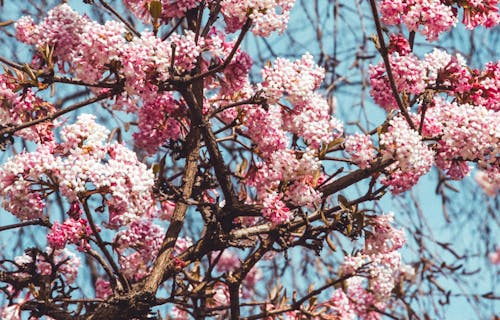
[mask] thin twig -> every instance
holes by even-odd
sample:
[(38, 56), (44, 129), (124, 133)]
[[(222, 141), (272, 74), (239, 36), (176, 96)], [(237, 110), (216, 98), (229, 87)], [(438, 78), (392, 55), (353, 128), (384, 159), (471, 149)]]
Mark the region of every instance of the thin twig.
[(403, 102), (396, 86), (389, 58), (387, 47), (384, 38), (375, 0), (370, 0), (370, 3), (374, 20), (376, 26), (378, 41), (379, 48), (377, 48), (381, 54), (384, 62), (385, 67), (392, 91), (394, 97), (396, 101), (398, 106), (409, 125), (413, 130), (416, 130), (415, 126)]

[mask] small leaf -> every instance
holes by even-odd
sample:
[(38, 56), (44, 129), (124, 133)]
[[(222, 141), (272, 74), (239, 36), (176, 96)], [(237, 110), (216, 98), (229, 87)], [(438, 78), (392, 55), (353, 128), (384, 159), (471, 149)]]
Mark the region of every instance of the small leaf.
[(340, 194), (339, 193), (338, 198), (339, 206), (343, 209), (349, 209), (350, 205), (349, 200), (348, 202), (347, 198)]
[(151, 15), (154, 19), (159, 19), (161, 16), (162, 10), (162, 6), (161, 1), (160, 1), (154, 0), (156, 1), (152, 1), (149, 6), (149, 11)]

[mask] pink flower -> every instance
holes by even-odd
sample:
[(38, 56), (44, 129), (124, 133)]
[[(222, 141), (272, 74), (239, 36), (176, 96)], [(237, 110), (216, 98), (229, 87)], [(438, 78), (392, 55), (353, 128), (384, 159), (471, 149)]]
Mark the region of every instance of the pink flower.
[(109, 281), (105, 281), (104, 279), (100, 278), (99, 277), (96, 281), (95, 285), (96, 291), (96, 298), (105, 299), (106, 299), (113, 294)]
[(500, 264), (500, 245), (495, 252), (490, 253), (489, 258), (492, 264)]
[(288, 221), (292, 218), (292, 213), (290, 210), (281, 199), (281, 196), (276, 193), (269, 193), (263, 200), (263, 206), (262, 213), (263, 217), (270, 221), (274, 225), (278, 225), (284, 223)]
[(47, 240), (50, 246), (55, 249), (60, 249), (64, 248), (67, 242), (75, 244), (78, 244), (78, 250), (82, 251), (86, 251), (90, 249), (90, 245), (88, 242), (88, 238), (92, 235), (92, 231), (90, 227), (85, 219), (76, 219), (70, 218), (62, 224), (56, 221), (53, 225), (51, 232), (47, 236)]
[(270, 35), (274, 30), (282, 33), (285, 29), (288, 22), (290, 11), (294, 4), (295, 0), (221, 0), (222, 12), (226, 26), (226, 30), (231, 33), (241, 29), (247, 19), (252, 19), (252, 27), (251, 31), (256, 35), (266, 37)]
[(437, 40), (440, 34), (449, 30), (456, 25), (457, 21), (456, 14), (452, 7), (439, 0), (382, 0), (379, 4), (383, 22), (390, 25), (405, 23), (409, 30), (421, 33), (422, 35), (426, 36), (427, 40), (432, 41)]
[(434, 152), (423, 142), (421, 137), (417, 131), (411, 129), (405, 119), (401, 116), (397, 116), (389, 122), (388, 132), (380, 135), (380, 144), (382, 148), (382, 155), (386, 158), (398, 161), (390, 167), (393, 171), (388, 179), (381, 181), (387, 185), (391, 185), (393, 193), (398, 193), (406, 190), (413, 186), (418, 181), (419, 177), (428, 172), (434, 162)]
[(345, 147), (345, 151), (351, 155), (352, 161), (362, 169), (370, 167), (370, 162), (375, 158), (376, 152), (372, 142), (370, 136), (362, 134), (357, 133), (347, 137), (344, 143)]
[[(408, 94), (420, 94), (425, 90), (426, 86), (425, 79), (426, 73), (421, 61), (414, 54), (400, 55), (395, 51), (389, 58), (394, 79), (398, 92), (405, 92)], [(375, 102), (388, 111), (398, 108), (395, 98), (394, 98), (390, 84), (386, 74), (384, 63), (382, 61), (374, 66), (370, 66), (369, 75), (370, 73), (370, 83), (372, 87), (369, 94), (374, 98)]]

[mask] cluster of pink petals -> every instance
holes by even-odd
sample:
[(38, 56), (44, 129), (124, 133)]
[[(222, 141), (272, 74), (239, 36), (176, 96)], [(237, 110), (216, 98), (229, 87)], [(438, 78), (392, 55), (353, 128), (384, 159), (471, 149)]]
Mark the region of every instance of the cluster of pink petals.
[[(500, 136), (500, 129), (498, 125), (500, 122), (500, 112), (491, 110), (484, 107), (465, 104), (450, 103), (443, 100), (437, 100), (436, 106), (432, 108), (429, 116), (437, 118), (442, 125), (442, 133), (441, 138), (438, 143), (436, 163), (439, 168), (448, 171), (449, 176), (456, 179), (462, 179), (468, 172), (468, 166), (463, 162), (469, 161), (477, 163), (478, 168), (488, 171), (495, 172), (499, 172)], [(464, 163), (465, 174), (460, 172), (454, 173), (453, 165)]]
[[(55, 110), (54, 106), (38, 97), (35, 94), (30, 88), (23, 90), (16, 88), (15, 79), (8, 74), (0, 74), (0, 126), (7, 126), (16, 125), (46, 116)], [(44, 142), (54, 140), (52, 130), (54, 124), (50, 122), (46, 122), (19, 131), (15, 134), (30, 140), (38, 142)]]
[[(372, 309), (384, 310), (390, 304), (392, 291), (399, 281), (413, 274), (412, 268), (402, 263), (401, 254), (397, 251), (405, 242), (405, 236), (403, 231), (392, 228), (393, 215), (389, 214), (373, 218), (373, 229), (366, 241), (365, 248), (354, 256), (347, 256), (341, 268), (341, 275), (354, 275), (346, 280), (346, 288), (335, 290), (330, 300), (322, 305), (327, 307), (327, 313), (336, 315), (340, 319), (380, 319), (380, 313)], [(368, 274), (367, 276), (356, 275), (362, 270)]]
[(226, 26), (226, 31), (232, 33), (242, 28), (244, 24), (248, 19), (252, 19), (252, 26), (251, 30), (255, 35), (265, 37), (269, 36), (274, 31), (281, 33), (285, 31), (288, 21), (290, 12), (296, 0), (222, 0), (220, 3), (222, 12)]
[(419, 177), (427, 173), (430, 169), (434, 162), (434, 152), (423, 142), (421, 137), (417, 131), (410, 128), (404, 117), (400, 115), (392, 119), (389, 123), (388, 131), (380, 135), (380, 144), (382, 148), (382, 154), (385, 159), (393, 159), (397, 161), (389, 168), (393, 171), (387, 179), (383, 179), (381, 183), (392, 186), (392, 191), (396, 194), (408, 190), (417, 182)]
[(105, 299), (112, 295), (113, 293), (111, 286), (109, 282), (101, 278), (98, 278), (95, 283), (96, 297), (96, 298)]
[[(161, 18), (166, 22), (175, 17), (179, 18), (185, 16), (186, 12), (191, 9), (199, 5), (200, 1), (198, 0), (164, 0), (160, 2), (162, 3)], [(126, 7), (128, 9), (139, 19), (146, 23), (153, 23), (149, 7), (152, 0), (123, 0)]]
[[(421, 94), (426, 88), (426, 73), (421, 61), (413, 54), (401, 55), (395, 51), (389, 58), (391, 65), (392, 73), (396, 87), (399, 93), (414, 94)], [(370, 66), (369, 72), (371, 88), (370, 93), (374, 100), (378, 104), (387, 111), (398, 108), (396, 101), (393, 95), (389, 80), (387, 76), (384, 63), (382, 62), (374, 66)]]
[(194, 33), (188, 31), (185, 35), (172, 34), (167, 40), (163, 41), (148, 31), (143, 32), (140, 37), (133, 37), (131, 41), (126, 41), (126, 30), (123, 24), (109, 20), (104, 26), (74, 12), (67, 4), (62, 4), (50, 10), (47, 17), (39, 24), (35, 25), (29, 17), (21, 18), (16, 24), (17, 36), (19, 40), (42, 49), (48, 45), (55, 47), (54, 55), (57, 59), (61, 71), (65, 70), (65, 65), (81, 79), (90, 83), (94, 83), (103, 78), (104, 74), (109, 71), (122, 73), (126, 78), (126, 88), (129, 93), (138, 94), (148, 94), (145, 80), (155, 78), (165, 80), (169, 75), (173, 46), (175, 46), (175, 53), (174, 66), (177, 73), (183, 73), (192, 69), (203, 44), (202, 39), (196, 44)]
[(478, 26), (484, 26), (488, 28), (492, 28), (500, 23), (500, 17), (498, 5), (500, 4), (499, 0), (469, 0), (465, 1), (459, 2), (460, 5), (464, 10), (462, 22), (467, 28), (472, 30)]
[(47, 240), (49, 245), (54, 249), (61, 249), (65, 247), (67, 243), (77, 244), (80, 251), (86, 251), (90, 249), (90, 244), (88, 243), (88, 239), (92, 233), (92, 231), (86, 219), (75, 219), (72, 218), (65, 220), (62, 224), (56, 221), (53, 225), (51, 232), (47, 236)]
[(437, 40), (440, 34), (450, 30), (458, 21), (457, 12), (459, 8), (463, 9), (463, 16), (462, 23), (469, 29), (473, 29), (480, 25), (491, 28), (500, 23), (500, 16), (498, 8), (499, 0), (476, 0), (454, 1), (428, 0), (380, 0), (379, 6), (382, 16), (382, 21), (387, 24), (394, 25), (404, 23), (410, 31), (418, 32), (425, 36), (429, 41)]
[(352, 161), (361, 168), (364, 169), (370, 167), (370, 163), (374, 158), (376, 154), (376, 151), (372, 142), (370, 136), (363, 134), (355, 133), (357, 134), (347, 136), (344, 142), (345, 151), (350, 154)]
[(388, 54), (397, 53), (402, 56), (407, 55), (412, 52), (411, 51), (411, 50), (409, 42), (402, 34), (390, 34), (389, 43), (387, 48), (388, 48)]
[(92, 22), (88, 17), (80, 15), (76, 12), (67, 4), (63, 4), (49, 11), (46, 16), (40, 24), (36, 25), (30, 16), (23, 17), (16, 22), (16, 35), (19, 41), (41, 48), (47, 45), (54, 47), (54, 55), (60, 59), (61, 69), (63, 69), (63, 63), (71, 60), (74, 47), (78, 47), (81, 39), (81, 35), (85, 34), (85, 26)]
[(124, 274), (130, 279), (139, 280), (149, 273), (151, 265), (158, 253), (165, 233), (163, 228), (155, 224), (150, 219), (136, 219), (129, 224), (125, 230), (121, 230), (116, 234), (114, 242), (120, 255), (120, 265)]
[(263, 217), (270, 221), (273, 225), (277, 225), (282, 224), (288, 221), (292, 218), (292, 213), (290, 210), (282, 200), (282, 195), (275, 193), (270, 193), (265, 196), (262, 202), (263, 207), (262, 212)]
[[(281, 150), (274, 153), (263, 163), (258, 163), (254, 170), (247, 178), (247, 184), (256, 188), (256, 193), (257, 199), (276, 199), (276, 192), (279, 185), (283, 183), (287, 185), (282, 198), (294, 205), (301, 206), (311, 207), (320, 202), (321, 194), (315, 188), (318, 182), (321, 165), (319, 161), (312, 150), (309, 149), (303, 152), (298, 159), (296, 152), (289, 150)], [(266, 216), (272, 216), (270, 211), (266, 211)], [(281, 212), (275, 214), (282, 216)]]
[(4, 208), (23, 220), (42, 217), (45, 200), (51, 192), (58, 190), (71, 202), (77, 200), (79, 196), (88, 192), (99, 193), (105, 197), (109, 213), (109, 221), (108, 228), (132, 221), (136, 216), (152, 216), (156, 214), (155, 204), (151, 192), (154, 181), (154, 175), (143, 163), (139, 162), (135, 153), (118, 143), (105, 143), (108, 131), (102, 126), (95, 123), (95, 116), (84, 114), (78, 117), (76, 123), (64, 127), (61, 131), (61, 144), (56, 144), (52, 142), (40, 145), (36, 151), (22, 153), (10, 159), (2, 165), (0, 172), (0, 194), (7, 200), (3, 202)]
[(267, 111), (257, 106), (246, 111), (246, 125), (248, 129), (247, 133), (251, 137), (257, 148), (256, 152), (261, 155), (261, 157), (267, 158), (275, 152), (286, 148), (289, 144), (290, 140), (283, 127), (283, 120), (280, 106), (276, 105), (270, 105)]
[(158, 147), (165, 143), (169, 139), (178, 140), (182, 134), (182, 122), (185, 118), (185, 105), (174, 98), (172, 93), (168, 92), (162, 94), (158, 94), (148, 99), (143, 101), (143, 106), (138, 112), (138, 124), (139, 132), (133, 135), (136, 145), (149, 154), (153, 154), (157, 151)]
[(447, 5), (440, 0), (382, 0), (379, 4), (383, 22), (390, 25), (404, 23), (410, 31), (420, 32), (423, 35), (430, 41), (436, 40), (441, 33), (448, 31), (455, 26), (458, 20), (452, 7)]
[(262, 86), (265, 94), (270, 102), (274, 102), (278, 101), (283, 97), (293, 104), (309, 101), (314, 92), (320, 85), (325, 75), (325, 70), (316, 64), (312, 55), (306, 52), (299, 60), (293, 61), (282, 58), (277, 58), (272, 65), (265, 66), (262, 71), (262, 75), (263, 81)]

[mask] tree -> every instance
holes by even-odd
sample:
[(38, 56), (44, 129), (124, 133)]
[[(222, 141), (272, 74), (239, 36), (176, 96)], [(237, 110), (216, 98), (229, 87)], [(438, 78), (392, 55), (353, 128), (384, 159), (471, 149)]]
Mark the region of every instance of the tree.
[[(258, 39), (271, 48), (279, 48), (265, 38), (285, 31), (294, 0), (254, 1), (235, 0), (123, 1), (123, 9), (103, 1), (83, 1), (93, 10), (95, 21), (63, 2), (35, 20), (31, 15), (16, 18), (15, 24), (4, 23), (17, 40), (32, 47), (31, 57), (0, 57), (5, 72), (0, 77), (1, 145), (12, 156), (4, 158), (0, 175), (0, 195), (4, 209), (20, 220), (0, 226), (0, 231), (31, 229), (45, 241), (20, 239), (21, 252), (5, 250), (1, 262), (4, 299), (2, 318), (13, 319), (24, 317), (63, 319), (227, 318), (236, 319), (335, 319), (422, 318), (437, 314), (418, 305), (424, 281), (439, 292), (439, 299), (449, 299), (451, 292), (435, 279), (440, 276), (467, 272), (457, 264), (439, 264), (427, 256), (437, 246), (463, 260), (448, 243), (423, 244), (424, 228), (416, 222), (414, 238), (419, 244), (418, 261), (406, 265), (400, 256), (406, 233), (393, 223), (394, 215), (383, 211), (379, 200), (388, 192), (397, 195), (410, 190), (434, 167), (439, 176), (438, 189), (446, 203), (450, 180), (464, 180), (473, 165), (480, 170), (480, 184), (493, 196), (500, 185), (499, 62), (489, 62), (479, 69), (470, 68), (462, 55), (438, 49), (421, 54), (420, 37), (430, 43), (452, 31), (461, 16), (465, 28), (493, 27), (499, 23), (498, 1), (383, 1), (355, 2), (361, 20), (369, 13), (377, 34), (362, 39), (355, 66), (377, 57), (368, 72), (339, 78), (337, 56), (328, 54), (321, 29), (321, 6), (332, 9), (336, 20), (343, 3), (336, 1), (302, 2), (304, 13), (316, 28), (319, 66), (308, 52), (295, 59), (273, 58), (252, 69), (253, 57), (241, 48), (245, 40)], [(368, 82), (372, 99), (387, 113), (356, 122), (360, 130), (355, 131), (333, 114), (338, 107), (333, 95), (357, 81), (365, 88)], [(496, 299), (493, 293), (484, 293), (483, 299)]]

